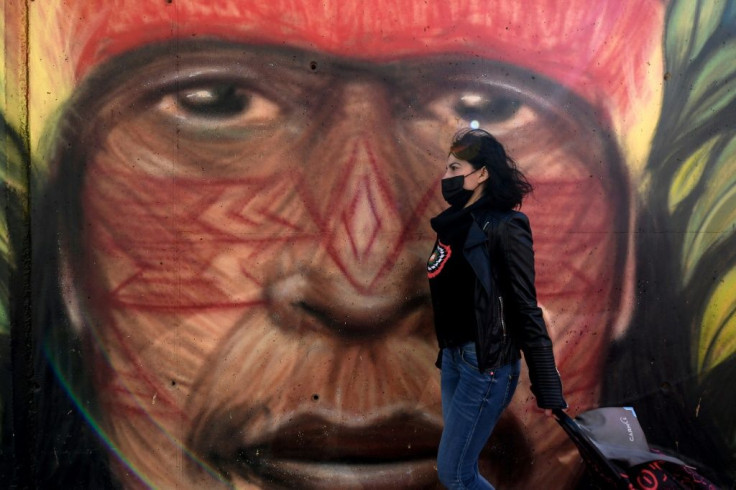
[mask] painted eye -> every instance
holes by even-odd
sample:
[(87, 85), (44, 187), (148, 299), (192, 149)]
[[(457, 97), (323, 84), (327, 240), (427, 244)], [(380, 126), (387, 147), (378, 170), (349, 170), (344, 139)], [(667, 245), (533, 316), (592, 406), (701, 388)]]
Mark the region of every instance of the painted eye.
[(430, 106), (431, 111), (442, 119), (454, 125), (458, 125), (491, 129), (496, 133), (518, 128), (536, 120), (537, 115), (533, 109), (519, 99), (511, 95), (468, 91), (446, 95), (434, 100)]
[(515, 116), (521, 108), (521, 102), (515, 99), (504, 97), (495, 97), (491, 98), (473, 94), (467, 94), (460, 97), (455, 104), (453, 108), (456, 114), (465, 120), (482, 120), (489, 123), (506, 121)]
[(277, 104), (257, 92), (240, 87), (234, 84), (221, 83), (197, 86), (178, 90), (163, 96), (157, 106), (158, 110), (167, 115), (195, 124), (217, 126), (240, 126), (266, 124), (273, 121), (280, 115), (281, 109)]
[(176, 95), (176, 102), (183, 109), (191, 113), (207, 117), (231, 117), (240, 113), (249, 105), (249, 98), (244, 94), (237, 91), (233, 85), (222, 85), (209, 88), (203, 88), (179, 91)]

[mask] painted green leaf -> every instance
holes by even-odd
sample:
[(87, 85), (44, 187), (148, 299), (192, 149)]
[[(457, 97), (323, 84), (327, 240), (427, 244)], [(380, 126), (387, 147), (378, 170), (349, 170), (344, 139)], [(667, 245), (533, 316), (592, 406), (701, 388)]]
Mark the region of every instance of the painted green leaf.
[(690, 57), (691, 43), (691, 37), (693, 33), (693, 22), (696, 18), (696, 14), (698, 5), (693, 1), (679, 1), (674, 3), (673, 2), (669, 15), (666, 33), (666, 44), (665, 49), (668, 63), (667, 66), (668, 70), (678, 69), (686, 65), (687, 61)]
[(736, 232), (736, 173), (736, 137), (724, 149), (712, 165), (707, 187), (699, 198), (692, 212), (688, 224), (686, 237), (683, 246), (683, 272), (685, 284), (689, 281), (697, 264), (704, 254)]
[(720, 0), (700, 0), (692, 3), (697, 4), (698, 10), (698, 21), (695, 30), (691, 51), (691, 55), (694, 56), (701, 52), (705, 44), (711, 37), (721, 22), (727, 2)]
[(674, 213), (677, 206), (683, 200), (692, 192), (704, 173), (707, 163), (712, 151), (713, 147), (719, 138), (713, 138), (704, 145), (698, 148), (682, 165), (677, 171), (673, 179), (672, 184), (669, 190), (668, 203), (668, 207), (670, 214)]
[(694, 119), (693, 123), (696, 127), (718, 111), (736, 99), (736, 63), (732, 60), (736, 59), (736, 38), (722, 44), (718, 51), (709, 58), (693, 82), (686, 114)]
[(736, 351), (736, 294), (736, 268), (732, 268), (723, 278), (710, 296), (708, 300), (701, 327), (697, 357), (699, 374), (705, 373), (726, 359)]
[(678, 69), (687, 65), (689, 61), (697, 57), (706, 43), (710, 39), (722, 20), (726, 6), (725, 2), (710, 0), (687, 0), (674, 2), (670, 10), (668, 20), (666, 32), (666, 53), (668, 60), (668, 68)]

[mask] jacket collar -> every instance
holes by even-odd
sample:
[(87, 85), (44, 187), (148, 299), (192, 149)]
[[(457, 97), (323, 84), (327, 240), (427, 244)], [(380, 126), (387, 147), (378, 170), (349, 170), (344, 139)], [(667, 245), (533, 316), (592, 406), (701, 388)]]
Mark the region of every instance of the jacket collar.
[[(473, 220), (470, 226), (464, 248), (467, 249), (475, 247), (484, 243), (487, 239), (485, 232), (482, 228), (483, 224), (479, 224), (477, 217), (474, 212)], [(487, 213), (478, 213), (484, 215)]]

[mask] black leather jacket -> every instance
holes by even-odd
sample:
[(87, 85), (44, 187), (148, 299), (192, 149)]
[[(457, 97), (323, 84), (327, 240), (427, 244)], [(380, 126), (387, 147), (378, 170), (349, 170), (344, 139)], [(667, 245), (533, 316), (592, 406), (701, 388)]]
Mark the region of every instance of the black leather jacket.
[(471, 212), (473, 219), (464, 246), (464, 255), (476, 275), (475, 304), (477, 331), (477, 356), (480, 370), (484, 371), (502, 366), (520, 359), (522, 350), (529, 370), (533, 392), (537, 398), (538, 405), (543, 408), (566, 408), (559, 374), (556, 368), (551, 341), (536, 296), (533, 242), (529, 221), (524, 213), (516, 211), (498, 211), (480, 208)]

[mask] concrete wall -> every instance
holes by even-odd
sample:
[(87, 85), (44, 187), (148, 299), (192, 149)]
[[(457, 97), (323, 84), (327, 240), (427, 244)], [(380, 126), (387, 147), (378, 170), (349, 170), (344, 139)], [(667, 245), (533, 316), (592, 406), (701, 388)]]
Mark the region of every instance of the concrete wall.
[[(437, 485), (434, 458), (441, 428), (439, 382), (425, 265), (435, 239), (428, 220), (446, 207), (438, 190), (451, 137), (461, 127), (483, 127), (497, 136), (537, 188), (523, 206), (534, 227), (538, 290), (572, 416), (598, 406), (634, 406), (651, 444), (690, 461), (721, 483), (733, 480), (736, 274), (736, 1), (646, 0), (350, 1), (61, 0), (4, 5), (5, 173), (3, 363), (3, 450), (6, 476), (26, 484), (182, 488), (432, 488)], [(520, 387), (482, 456), (481, 471), (499, 488), (574, 488), (584, 468), (576, 450), (553, 419), (542, 416), (523, 373)]]

